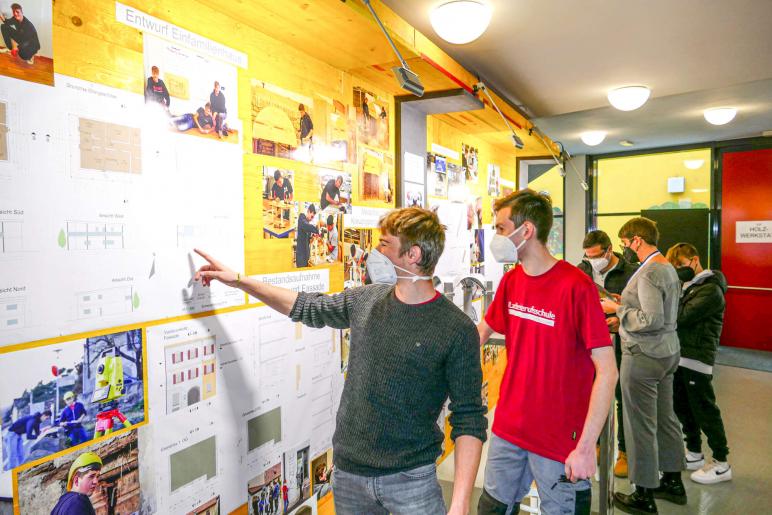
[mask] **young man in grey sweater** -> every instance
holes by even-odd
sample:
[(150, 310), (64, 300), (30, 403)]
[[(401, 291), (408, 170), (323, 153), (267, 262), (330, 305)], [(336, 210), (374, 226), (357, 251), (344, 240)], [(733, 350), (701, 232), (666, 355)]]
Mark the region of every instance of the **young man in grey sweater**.
[(455, 442), (455, 483), (449, 514), (466, 514), (487, 428), (486, 411), (482, 404), (479, 339), (475, 326), (463, 312), (433, 289), (432, 274), (444, 247), (444, 229), (435, 213), (415, 207), (392, 211), (380, 221), (381, 240), (367, 260), (368, 273), (374, 284), (331, 295), (298, 293), (254, 280), (231, 270), (200, 250), (195, 251), (208, 261), (194, 276), (208, 286), (213, 279), (240, 289), (296, 321), (315, 327), (351, 328), (351, 347), (348, 373), (338, 413), (333, 441), (335, 468), (332, 481), (336, 514), (445, 514), (446, 510), (436, 475), (435, 462), (440, 453), (443, 434), (436, 421), (446, 398), (450, 397), (452, 438)]

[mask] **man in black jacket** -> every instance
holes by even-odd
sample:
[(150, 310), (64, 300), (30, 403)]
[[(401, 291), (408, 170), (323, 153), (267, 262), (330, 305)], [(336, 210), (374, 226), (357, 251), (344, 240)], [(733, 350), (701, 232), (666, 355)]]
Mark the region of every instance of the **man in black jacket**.
[[(681, 347), (681, 358), (674, 379), (674, 409), (683, 427), (687, 448), (687, 469), (696, 471), (691, 474), (692, 481), (704, 484), (711, 484), (731, 480), (732, 472), (727, 460), (728, 450), (725, 430), (712, 385), (712, 373), (723, 324), (726, 303), (724, 296), (727, 289), (726, 279), (720, 271), (703, 269), (696, 248), (689, 243), (678, 243), (668, 250), (667, 259), (675, 267), (683, 283), (683, 290), (678, 312), (677, 331)], [(701, 448), (701, 431), (707, 436), (708, 444), (713, 453), (713, 461), (703, 468), (704, 458)]]
[[(620, 254), (613, 251), (609, 236), (603, 231), (599, 230), (589, 231), (583, 242), (584, 258), (577, 266), (594, 280), (596, 284), (612, 294), (620, 295), (638, 266), (629, 262)], [(618, 425), (617, 438), (619, 455), (613, 471), (617, 477), (627, 477), (627, 461), (622, 409), (622, 397), (621, 388), (618, 381), (615, 390), (615, 396), (617, 403), (617, 415)], [(608, 316), (606, 320), (614, 339), (614, 345), (617, 368), (621, 365), (621, 345), (618, 333), (619, 319), (615, 316)]]
[(28, 18), (24, 17), (23, 10), (20, 4), (14, 3), (11, 5), (12, 17), (6, 18), (0, 13), (0, 28), (5, 48), (0, 49), (0, 53), (9, 53), (25, 61), (30, 65), (34, 64), (34, 57), (41, 47), (37, 33), (35, 28)]
[(305, 213), (300, 214), (298, 220), (296, 246), (296, 268), (309, 267), (310, 251), (310, 243), (313, 235), (319, 235), (319, 229), (311, 223), (316, 214), (316, 208), (314, 204), (309, 204)]

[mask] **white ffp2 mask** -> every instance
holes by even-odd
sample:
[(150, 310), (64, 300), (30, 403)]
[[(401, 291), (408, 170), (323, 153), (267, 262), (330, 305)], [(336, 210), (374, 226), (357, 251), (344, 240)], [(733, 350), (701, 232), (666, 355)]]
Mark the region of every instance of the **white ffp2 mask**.
[[(396, 284), (398, 279), (408, 279), (414, 282), (421, 280), (431, 280), (432, 276), (419, 276), (408, 270), (393, 264), (388, 258), (376, 249), (372, 249), (366, 261), (367, 272), (372, 282), (382, 284)], [(397, 276), (396, 268), (412, 275), (406, 276)]]
[(507, 236), (497, 234), (493, 237), (490, 245), (490, 249), (497, 262), (506, 263), (514, 263), (518, 261), (518, 250), (525, 244), (526, 239), (516, 246), (511, 239), (511, 237), (520, 231), (525, 226), (522, 224)]

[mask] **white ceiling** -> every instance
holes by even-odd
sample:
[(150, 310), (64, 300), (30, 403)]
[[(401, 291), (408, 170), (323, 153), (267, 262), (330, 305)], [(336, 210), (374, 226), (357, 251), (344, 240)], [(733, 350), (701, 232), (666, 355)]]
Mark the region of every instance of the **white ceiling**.
[[(678, 144), (716, 139), (716, 129), (705, 123), (682, 124), (701, 100), (710, 100), (712, 90), (726, 102), (754, 107), (749, 116), (740, 116), (726, 128), (728, 137), (759, 135), (757, 129), (772, 130), (772, 102), (767, 94), (765, 100), (757, 98), (760, 86), (772, 87), (760, 81), (772, 78), (772, 0), (482, 0), (492, 5), (494, 13), (490, 27), (480, 39), (468, 45), (451, 45), (437, 38), (429, 22), (430, 9), (446, 0), (383, 0), (388, 6), (508, 99), (523, 106), (551, 138), (560, 140), (574, 153), (627, 150), (617, 145), (620, 138), (633, 140), (638, 148)], [(606, 92), (612, 88), (632, 84), (644, 84), (653, 89), (650, 104), (667, 97), (668, 120), (646, 107), (630, 113), (609, 112)], [(614, 132), (614, 149), (586, 148), (578, 138), (578, 131), (600, 128)], [(612, 120), (614, 127), (597, 126)], [(753, 87), (734, 87), (755, 82)], [(743, 121), (754, 123), (742, 128)]]

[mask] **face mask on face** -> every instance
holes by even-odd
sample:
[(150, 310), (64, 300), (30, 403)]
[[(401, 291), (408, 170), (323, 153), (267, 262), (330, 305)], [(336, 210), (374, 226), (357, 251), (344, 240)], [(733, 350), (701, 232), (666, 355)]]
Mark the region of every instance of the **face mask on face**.
[(623, 256), (625, 260), (631, 263), (635, 263), (639, 262), (639, 259), (636, 252), (631, 249), (632, 248), (628, 246), (623, 248)]
[[(396, 284), (398, 279), (409, 279), (413, 282), (420, 280), (431, 280), (432, 276), (419, 276), (403, 268), (393, 264), (386, 256), (376, 249), (370, 252), (366, 262), (367, 272), (372, 282), (380, 284)], [(397, 276), (396, 268), (411, 275), (407, 276)]]
[(587, 260), (595, 271), (595, 272), (600, 273), (609, 266), (610, 260), (605, 257), (600, 257), (598, 258), (587, 258)]
[(676, 268), (676, 271), (680, 281), (685, 283), (691, 281), (695, 277), (695, 273), (693, 269), (689, 266), (681, 266)]
[(514, 263), (518, 261), (518, 250), (525, 244), (526, 240), (523, 240), (517, 247), (511, 239), (511, 237), (524, 228), (524, 223), (507, 236), (497, 234), (493, 236), (490, 246), (490, 249), (496, 261), (503, 263)]

